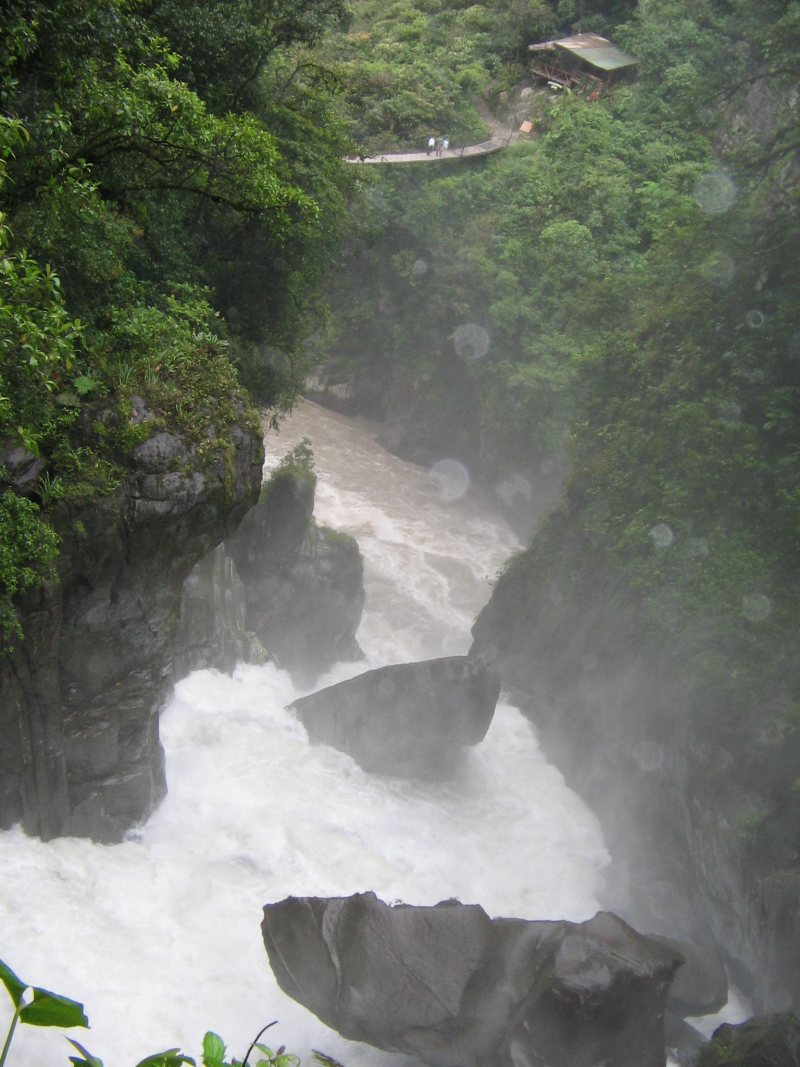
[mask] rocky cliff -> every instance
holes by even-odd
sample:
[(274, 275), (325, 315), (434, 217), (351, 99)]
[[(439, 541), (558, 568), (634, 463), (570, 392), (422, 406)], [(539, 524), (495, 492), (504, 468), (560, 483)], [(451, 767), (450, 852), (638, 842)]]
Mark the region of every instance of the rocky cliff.
[(763, 700), (741, 700), (737, 679), (732, 677), (728, 691), (702, 685), (697, 663), (686, 660), (691, 634), (670, 640), (643, 619), (635, 589), (579, 532), (568, 509), (551, 523), (549, 540), (518, 558), (498, 581), (490, 602), (475, 622), (473, 652), (494, 657), (504, 681), (536, 723), (545, 751), (600, 817), (613, 859), (606, 903), (639, 928), (716, 944), (727, 958), (731, 978), (752, 996), (758, 1010), (782, 1010), (800, 1005), (800, 907), (800, 806), (796, 787), (800, 753), (800, 734), (764, 693)]
[(27, 832), (46, 839), (61, 835), (87, 836), (111, 843), (148, 815), (165, 793), (163, 757), (158, 731), (158, 712), (170, 690), (173, 677), (173, 646), (183, 582), (196, 562), (229, 534), (259, 496), (264, 447), (259, 433), (244, 427), (244, 423), (230, 428), (233, 449), (225, 459), (203, 461), (196, 447), (177, 434), (157, 431), (133, 449), (128, 472), (116, 492), (81, 507), (65, 506), (56, 518), (63, 544), (56, 579), (28, 597), (21, 606), (25, 639), (13, 656), (0, 662), (0, 825), (5, 828), (19, 821)]
[(317, 524), (313, 516), (316, 478), (308, 463), (292, 463), (292, 453), (264, 486), (259, 503), (249, 513), (224, 546), (242, 580), (247, 626), (277, 664), (291, 673), (297, 684), (310, 686), (322, 673), (340, 661), (360, 659), (362, 654), (355, 638), (364, 605), (363, 564), (357, 543), (352, 537)]

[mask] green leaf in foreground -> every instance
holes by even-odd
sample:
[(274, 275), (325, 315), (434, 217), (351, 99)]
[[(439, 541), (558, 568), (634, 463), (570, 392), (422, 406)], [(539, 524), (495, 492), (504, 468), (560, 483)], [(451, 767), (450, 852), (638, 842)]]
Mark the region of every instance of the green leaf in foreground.
[(104, 1067), (102, 1061), (87, 1050), (84, 1046), (70, 1038), (66, 1038), (80, 1054), (80, 1056), (70, 1056), (69, 1058), (74, 1067)]
[(33, 987), (33, 1001), (19, 1011), (20, 1020), (28, 1025), (70, 1027), (79, 1026), (88, 1028), (89, 1023), (82, 1004), (44, 989)]
[(191, 1057), (185, 1055), (177, 1048), (173, 1048), (150, 1056), (140, 1061), (136, 1067), (180, 1067), (184, 1064), (188, 1064), (195, 1067), (195, 1060)]
[(24, 992), (27, 987), (27, 983), (23, 982), (4, 962), (0, 960), (0, 980), (5, 986), (15, 1006), (19, 1007)]
[(225, 1043), (219, 1035), (210, 1031), (205, 1034), (203, 1041), (203, 1063), (204, 1067), (222, 1067), (225, 1063), (225, 1055), (226, 1047)]

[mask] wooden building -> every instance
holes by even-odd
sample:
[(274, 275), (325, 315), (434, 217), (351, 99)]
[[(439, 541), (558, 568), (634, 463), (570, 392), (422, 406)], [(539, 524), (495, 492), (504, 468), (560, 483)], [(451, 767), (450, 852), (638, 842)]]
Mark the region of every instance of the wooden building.
[(553, 86), (571, 89), (581, 87), (596, 91), (606, 90), (615, 82), (635, 71), (638, 60), (614, 45), (608, 40), (595, 33), (581, 33), (574, 36), (530, 45), (529, 50), (532, 54), (532, 72)]

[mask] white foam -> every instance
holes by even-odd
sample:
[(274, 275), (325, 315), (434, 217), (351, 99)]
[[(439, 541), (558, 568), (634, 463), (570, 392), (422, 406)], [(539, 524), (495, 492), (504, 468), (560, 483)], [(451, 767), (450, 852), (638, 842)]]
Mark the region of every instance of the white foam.
[[(72, 1033), (110, 1067), (130, 1067), (148, 1053), (178, 1045), (197, 1057), (205, 1029), (218, 1031), (240, 1059), (259, 1028), (276, 1017), (281, 1021), (265, 1038), (299, 1053), (307, 1067), (310, 1048), (321, 1048), (351, 1067), (390, 1067), (411, 1062), (344, 1041), (279, 992), (273, 980), (260, 937), (261, 906), (290, 894), (336, 895), (372, 889), (385, 899), (427, 905), (452, 896), (483, 905), (489, 914), (581, 920), (594, 914), (606, 855), (597, 822), (540, 752), (532, 728), (516, 709), (501, 703), (485, 742), (470, 753), (452, 782), (436, 785), (367, 774), (345, 755), (324, 746), (310, 747), (304, 730), (284, 707), (298, 694), (287, 675), (273, 667), (240, 666), (231, 678), (213, 671), (198, 672), (181, 682), (161, 721), (170, 795), (136, 838), (111, 848), (69, 838), (43, 844), (14, 830), (0, 835), (0, 956), (24, 978), (85, 1002), (93, 1031)], [(318, 498), (322, 521), (357, 530), (368, 568), (368, 609), (360, 636), (369, 663), (338, 665), (319, 685), (357, 673), (367, 666), (467, 649), (469, 623), (490, 592), (487, 580), (516, 542), (509, 530), (468, 499), (445, 504), (431, 496), (426, 472), (381, 453), (364, 429), (305, 407), (283, 442), (312, 435), (322, 482)], [(57, 1032), (19, 1028), (10, 1062), (66, 1062), (67, 1045)]]

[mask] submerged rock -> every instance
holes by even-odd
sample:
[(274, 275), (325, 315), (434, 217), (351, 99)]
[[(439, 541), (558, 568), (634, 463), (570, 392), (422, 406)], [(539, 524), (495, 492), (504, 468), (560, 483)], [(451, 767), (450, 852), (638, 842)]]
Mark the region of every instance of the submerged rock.
[(365, 770), (412, 777), (440, 777), (450, 771), (463, 747), (481, 743), (491, 722), (501, 686), (497, 673), (481, 661), (463, 655), (378, 668), (300, 699), (292, 705), (314, 743), (328, 744), (350, 754)]
[(800, 1020), (794, 1013), (777, 1013), (751, 1019), (741, 1024), (724, 1024), (715, 1030), (712, 1041), (703, 1047), (697, 1062), (697, 1067), (800, 1067)]
[(343, 898), (290, 898), (264, 907), (263, 938), (272, 969), (282, 989), (347, 1038), (416, 1057), (433, 1067), (594, 1067), (664, 1067), (664, 1001), (680, 957), (669, 948), (645, 938), (611, 913), (600, 913), (585, 923), (490, 919), (481, 907), (450, 901), (432, 907), (388, 906), (370, 892)]

